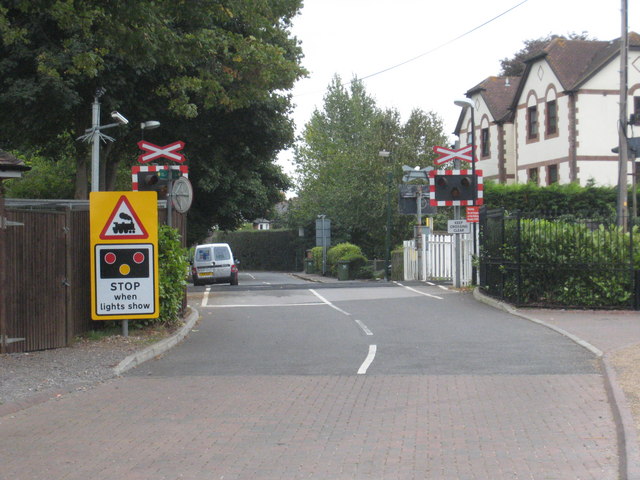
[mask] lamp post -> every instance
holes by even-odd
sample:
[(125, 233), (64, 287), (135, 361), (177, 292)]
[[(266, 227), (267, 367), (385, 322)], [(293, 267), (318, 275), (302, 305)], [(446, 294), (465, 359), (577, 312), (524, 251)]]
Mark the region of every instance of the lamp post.
[(92, 142), (91, 159), (91, 192), (100, 191), (99, 178), (100, 166), (99, 162), (100, 148), (100, 140), (112, 142), (116, 140), (100, 131), (118, 126), (126, 125), (128, 121), (123, 115), (116, 111), (111, 112), (111, 116), (116, 122), (101, 126), (100, 123), (100, 104), (99, 99), (106, 93), (106, 89), (99, 87), (94, 94), (94, 100), (92, 104), (92, 128), (86, 129), (84, 134), (76, 139), (88, 142)]
[[(455, 99), (454, 104), (462, 108), (469, 108), (471, 112), (471, 138), (472, 180), (473, 206), (476, 206), (477, 194), (476, 165), (476, 157), (475, 152), (476, 146), (475, 123), (475, 107), (473, 101), (467, 98), (466, 99), (456, 100)], [(472, 253), (475, 258), (476, 255), (476, 222), (473, 226)], [(475, 265), (472, 262), (472, 284), (476, 284), (476, 276), (477, 274)]]
[(144, 140), (144, 131), (146, 130), (150, 130), (158, 128), (161, 124), (159, 121), (155, 121), (151, 120), (151, 121), (142, 122), (140, 123), (141, 133), (141, 140)]
[[(387, 174), (387, 186), (386, 225), (385, 248), (385, 281), (390, 281), (390, 276), (389, 268), (390, 266), (390, 256), (391, 212), (391, 190), (392, 174), (390, 166), (389, 166)], [(384, 150), (379, 151), (379, 156), (384, 159), (389, 159), (391, 152)]]

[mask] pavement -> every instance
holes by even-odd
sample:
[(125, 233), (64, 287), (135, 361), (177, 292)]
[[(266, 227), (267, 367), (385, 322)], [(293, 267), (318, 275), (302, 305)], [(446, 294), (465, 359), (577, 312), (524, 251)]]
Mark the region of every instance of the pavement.
[[(600, 363), (606, 391), (606, 399), (610, 406), (618, 438), (619, 479), (640, 479), (640, 451), (638, 445), (638, 430), (636, 425), (640, 425), (640, 405), (636, 411), (631, 410), (635, 400), (640, 399), (640, 380), (636, 383), (622, 382), (633, 368), (624, 369), (615, 364), (618, 354), (631, 352), (640, 358), (640, 311), (608, 311), (537, 309), (518, 309), (485, 296), (476, 289), (473, 294), (477, 300), (555, 331), (565, 336), (591, 352)], [(194, 326), (198, 318), (198, 312), (193, 309), (184, 326), (175, 336), (124, 359), (114, 370), (121, 375), (129, 369), (161, 354), (180, 341)], [(581, 404), (558, 400), (559, 404), (555, 406), (530, 406), (531, 410), (540, 409), (539, 415), (532, 415), (536, 418), (553, 417), (553, 409), (566, 409), (566, 418), (571, 417), (576, 425), (576, 438), (586, 438), (606, 428), (606, 426), (589, 424), (590, 420), (582, 420), (590, 417), (580, 415)], [(128, 388), (148, 389), (149, 392), (139, 391), (140, 396), (147, 394), (153, 399), (162, 400), (161, 396), (164, 392), (161, 382), (156, 386), (152, 378), (142, 384), (139, 380), (126, 378)], [(537, 379), (530, 377), (525, 382), (512, 390), (520, 392), (521, 397), (516, 402), (524, 402), (532, 398), (536, 398), (533, 392), (538, 388), (544, 388), (545, 378)], [(400, 383), (388, 391), (398, 391), (405, 388), (414, 393), (418, 385), (408, 384), (417, 380), (399, 377), (384, 381)], [(210, 391), (203, 391), (197, 394), (205, 404), (224, 404), (226, 400), (222, 398), (212, 401), (219, 390), (214, 389)], [(310, 282), (325, 283), (339, 282), (333, 278), (301, 273), (294, 275)], [(300, 392), (293, 396), (298, 399), (307, 398), (309, 388), (321, 388), (309, 385), (310, 378), (300, 378)], [(218, 378), (218, 382), (239, 383), (227, 386), (242, 391), (248, 387), (244, 379), (228, 378)], [(321, 389), (338, 389), (342, 386), (353, 390), (352, 386), (337, 384), (337, 379), (327, 378), (321, 380), (328, 384)], [(188, 415), (190, 398), (184, 398), (185, 404), (171, 415)], [(254, 428), (265, 415), (265, 405), (256, 406), (256, 416)], [(289, 404), (287, 398), (273, 399), (273, 409), (284, 408)], [(117, 396), (118, 384), (110, 384), (100, 391), (102, 395), (112, 393)], [(258, 398), (265, 393), (259, 379), (255, 379), (258, 391), (248, 399)], [(198, 392), (204, 387), (198, 383), (198, 390), (192, 385), (185, 385), (177, 391)], [(366, 382), (376, 381), (375, 377), (370, 379), (358, 379), (364, 395), (368, 391)], [(571, 391), (579, 387), (568, 383), (566, 387), (565, 398), (573, 398)], [(496, 398), (496, 409), (510, 409), (509, 403), (498, 404), (500, 399)], [(167, 403), (160, 411), (173, 411), (176, 403)], [(478, 472), (470, 472), (465, 478), (485, 478)], [(490, 428), (493, 415), (482, 416), (486, 421), (485, 428)], [(384, 445), (380, 445), (381, 452), (388, 447), (388, 436), (381, 435), (381, 441), (387, 438)], [(283, 379), (282, 391), (296, 379)], [(325, 478), (348, 478), (336, 476), (327, 469)], [(101, 398), (103, 410), (110, 404), (108, 398)], [(132, 412), (133, 417), (143, 417), (147, 414), (142, 411)], [(296, 435), (310, 435), (310, 429), (301, 429)], [(484, 432), (489, 437), (495, 434), (508, 434), (508, 429), (503, 432)], [(256, 459), (264, 446), (256, 444)], [(595, 383), (590, 388), (602, 391), (602, 387)], [(460, 401), (460, 395), (455, 395), (455, 402), (452, 397), (452, 405)], [(334, 428), (332, 435), (339, 433), (339, 422)], [(425, 421), (419, 416), (409, 421), (413, 422)], [(496, 381), (509, 382), (514, 381), (507, 377)], [(38, 412), (33, 411), (34, 422), (37, 422)], [(438, 378), (429, 381), (436, 382), (431, 387), (437, 387)], [(455, 415), (463, 415), (465, 409), (461, 409)], [(464, 441), (465, 435), (462, 431), (459, 441)], [(408, 419), (399, 419), (402, 423), (407, 425)], [(194, 419), (195, 430), (200, 419)], [(333, 444), (327, 443), (326, 449), (333, 448)], [(254, 478), (270, 478), (267, 474)], [(395, 396), (388, 401), (395, 401), (399, 397)], [(567, 461), (572, 461), (571, 455), (567, 455)], [(467, 408), (471, 411), (474, 406), (470, 404)], [(69, 420), (73, 421), (71, 408)], [(58, 463), (64, 462), (64, 458), (59, 458)], [(157, 388), (160, 393), (154, 392), (152, 388)], [(160, 448), (159, 444), (148, 447)], [(95, 392), (86, 392), (86, 395), (91, 395)], [(185, 382), (198, 380), (184, 379)], [(342, 465), (349, 463), (346, 458)], [(68, 401), (80, 401), (76, 398)], [(135, 437), (136, 433), (132, 431), (131, 435)], [(496, 412), (496, 419), (501, 416)], [(304, 424), (302, 417), (299, 424)], [(96, 415), (95, 422), (100, 421)], [(321, 468), (329, 469), (330, 465)], [(574, 439), (566, 439), (568, 443)], [(464, 381), (472, 382), (470, 378)], [(174, 394), (181, 398), (178, 392)], [(155, 428), (151, 422), (150, 428)], [(219, 461), (224, 462), (222, 456)], [(286, 395), (291, 395), (290, 390)], [(363, 404), (368, 403), (363, 399)], [(115, 418), (115, 413), (110, 418)], [(460, 446), (460, 451), (465, 450)], [(52, 414), (48, 410), (46, 414)], [(210, 412), (214, 418), (214, 412)], [(294, 474), (289, 478), (295, 478)], [(429, 393), (424, 391), (425, 396)], [(119, 478), (130, 478), (125, 476)]]

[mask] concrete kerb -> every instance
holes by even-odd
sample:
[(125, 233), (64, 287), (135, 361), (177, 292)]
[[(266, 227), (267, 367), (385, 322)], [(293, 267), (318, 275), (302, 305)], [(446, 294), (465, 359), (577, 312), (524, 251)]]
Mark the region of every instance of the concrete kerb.
[(150, 346), (123, 359), (113, 370), (115, 375), (120, 375), (133, 368), (166, 352), (184, 339), (199, 319), (199, 312), (189, 305), (190, 312), (184, 325), (175, 333), (169, 337), (158, 342)]
[(600, 362), (604, 373), (605, 387), (611, 405), (618, 436), (619, 452), (619, 474), (621, 480), (640, 480), (640, 455), (637, 432), (625, 394), (617, 382), (617, 376), (608, 355), (588, 342), (558, 327), (525, 314), (508, 304), (487, 296), (482, 293), (479, 288), (474, 288), (473, 295), (476, 300), (524, 319), (553, 330), (593, 353)]

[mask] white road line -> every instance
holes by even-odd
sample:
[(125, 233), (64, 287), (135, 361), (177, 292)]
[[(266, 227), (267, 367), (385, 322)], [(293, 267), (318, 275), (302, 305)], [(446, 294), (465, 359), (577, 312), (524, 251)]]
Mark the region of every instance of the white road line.
[(368, 354), (365, 360), (358, 370), (357, 374), (362, 375), (362, 374), (366, 374), (367, 370), (373, 361), (375, 357), (377, 350), (377, 346), (375, 345), (370, 345)]
[(323, 302), (327, 305), (342, 313), (347, 316), (350, 316), (351, 314), (343, 310), (336, 306), (312, 289), (308, 290), (312, 293)]
[(305, 303), (283, 304), (238, 304), (206, 305), (207, 308), (257, 308), (280, 307), (305, 306), (323, 306), (327, 303), (319, 302), (315, 302), (313, 303)]
[(211, 287), (206, 287), (203, 297), (201, 305), (203, 307), (207, 307), (207, 305), (209, 294), (211, 290)]
[(251, 279), (255, 280), (255, 276), (251, 275), (253, 274), (248, 273), (244, 273), (244, 274), (249, 276)]
[(408, 290), (421, 295), (440, 300), (443, 300), (443, 298), (438, 296), (426, 293), (404, 285), (398, 282), (394, 282), (396, 283), (400, 286)]
[(373, 335), (373, 333), (361, 320), (357, 320), (357, 318), (355, 321), (358, 325), (364, 332), (366, 335), (371, 336)]

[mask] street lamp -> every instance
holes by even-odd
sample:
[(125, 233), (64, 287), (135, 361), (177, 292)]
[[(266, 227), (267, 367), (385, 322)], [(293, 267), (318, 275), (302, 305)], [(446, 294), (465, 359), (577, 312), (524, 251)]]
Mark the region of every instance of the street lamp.
[(144, 131), (146, 130), (150, 130), (158, 128), (161, 125), (159, 121), (155, 121), (151, 120), (151, 121), (142, 122), (140, 123), (141, 133), (141, 139), (144, 140)]
[[(467, 98), (459, 100), (455, 100), (454, 104), (462, 108), (470, 108), (471, 114), (471, 138), (472, 180), (473, 204), (475, 207), (477, 198), (476, 161), (475, 149), (476, 145), (475, 126), (475, 107), (473, 101)], [(476, 225), (474, 222), (473, 227), (472, 253), (475, 258), (476, 253)], [(472, 283), (476, 284), (476, 268), (474, 264), (472, 266)]]
[[(390, 277), (389, 267), (390, 265), (390, 244), (391, 222), (391, 190), (392, 174), (390, 166), (387, 173), (387, 195), (386, 218), (387, 216), (386, 225), (385, 250), (385, 281), (389, 281)], [(379, 156), (384, 159), (389, 159), (391, 152), (384, 150), (379, 151)]]
[[(111, 116), (114, 122), (106, 125), (100, 125), (100, 104), (99, 100), (106, 92), (105, 88), (99, 86), (94, 95), (94, 100), (92, 104), (92, 127), (85, 130), (85, 133), (76, 139), (92, 143), (91, 162), (91, 192), (99, 191), (100, 161), (100, 140), (114, 142), (114, 138), (102, 133), (102, 131), (111, 128), (128, 124), (129, 120), (117, 111), (112, 111)], [(159, 127), (161, 122), (153, 121), (141, 122), (142, 131)]]
[(100, 132), (103, 130), (117, 126), (125, 125), (129, 122), (123, 115), (116, 111), (112, 111), (111, 115), (115, 122), (104, 126), (100, 126), (100, 104), (99, 99), (106, 93), (106, 89), (99, 87), (94, 94), (94, 101), (92, 105), (92, 127), (85, 130), (85, 134), (76, 139), (88, 142), (92, 142), (91, 165), (91, 191), (99, 191), (99, 144), (100, 140), (113, 142), (115, 139)]

